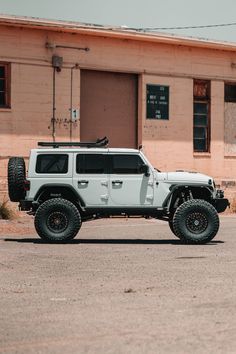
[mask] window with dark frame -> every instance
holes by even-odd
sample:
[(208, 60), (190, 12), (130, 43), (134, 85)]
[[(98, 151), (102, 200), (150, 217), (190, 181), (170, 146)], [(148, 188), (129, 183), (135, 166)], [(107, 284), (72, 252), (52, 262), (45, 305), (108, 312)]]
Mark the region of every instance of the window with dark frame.
[(142, 174), (140, 167), (145, 164), (142, 159), (138, 155), (118, 154), (109, 155), (105, 154), (94, 154), (92, 153), (88, 154), (78, 153), (76, 160), (76, 174), (105, 174), (109, 173), (114, 174)]
[(68, 155), (66, 154), (42, 154), (37, 157), (36, 168), (36, 173), (43, 174), (66, 174), (68, 171)]
[(107, 159), (105, 154), (78, 154), (76, 160), (76, 173), (79, 174), (103, 174), (107, 173)]
[(210, 152), (210, 81), (206, 80), (194, 80), (193, 85), (193, 111), (194, 115), (193, 120), (193, 138), (194, 152)]
[(9, 64), (4, 63), (0, 63), (0, 108), (9, 108), (10, 106), (10, 73)]
[(236, 103), (236, 83), (225, 83), (224, 90), (224, 98), (225, 102), (229, 102)]
[(140, 174), (142, 173), (140, 167), (145, 164), (144, 163), (140, 156), (136, 155), (128, 155), (122, 154), (124, 155), (117, 154), (113, 154), (115, 155), (111, 155), (111, 174)]

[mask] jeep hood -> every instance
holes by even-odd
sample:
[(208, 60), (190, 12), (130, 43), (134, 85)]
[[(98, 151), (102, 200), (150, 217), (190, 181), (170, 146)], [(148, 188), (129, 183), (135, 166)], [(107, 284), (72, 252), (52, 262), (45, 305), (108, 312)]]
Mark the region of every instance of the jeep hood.
[[(159, 177), (164, 180), (168, 180), (168, 182), (179, 183), (185, 183), (189, 184), (193, 183), (213, 184), (213, 180), (212, 177), (199, 173), (193, 172), (179, 171), (175, 171), (177, 172), (158, 173)], [(212, 182), (210, 183), (209, 183), (209, 179)]]
[(211, 177), (200, 173), (190, 172), (182, 172), (176, 171), (178, 172), (168, 172), (167, 175), (167, 179), (168, 181), (179, 182), (185, 182), (192, 183), (190, 182), (197, 183), (201, 183), (208, 184), (209, 180), (211, 180), (213, 184), (213, 182)]

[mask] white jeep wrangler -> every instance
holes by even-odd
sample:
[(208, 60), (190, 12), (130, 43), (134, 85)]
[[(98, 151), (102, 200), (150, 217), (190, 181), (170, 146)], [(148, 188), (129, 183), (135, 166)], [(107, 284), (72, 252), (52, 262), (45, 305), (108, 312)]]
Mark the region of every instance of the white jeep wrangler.
[(179, 171), (167, 173), (155, 169), (140, 150), (133, 149), (107, 148), (108, 141), (106, 137), (93, 143), (74, 143), (44, 142), (38, 143), (41, 148), (31, 150), (27, 178), (26, 178), (24, 158), (14, 157), (10, 158), (8, 166), (8, 180), (9, 194), (11, 201), (19, 202), (20, 209), (35, 215), (35, 227), (37, 232), (42, 239), (52, 242), (65, 242), (74, 238), (80, 229), (82, 222), (112, 216), (137, 216), (164, 220), (168, 222), (172, 232), (184, 243), (202, 244), (211, 241), (217, 233), (219, 228), (219, 220), (218, 213), (223, 212), (229, 204), (222, 191), (216, 190), (214, 180), (210, 177), (199, 173)]

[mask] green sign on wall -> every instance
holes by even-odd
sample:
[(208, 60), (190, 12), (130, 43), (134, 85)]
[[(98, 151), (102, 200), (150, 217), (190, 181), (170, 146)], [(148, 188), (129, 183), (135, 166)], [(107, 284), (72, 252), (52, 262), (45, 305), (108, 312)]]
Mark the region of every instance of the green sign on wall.
[(146, 91), (147, 89), (146, 100), (146, 118), (149, 119), (161, 119), (168, 120), (169, 118), (169, 86), (157, 85), (153, 85), (147, 84)]

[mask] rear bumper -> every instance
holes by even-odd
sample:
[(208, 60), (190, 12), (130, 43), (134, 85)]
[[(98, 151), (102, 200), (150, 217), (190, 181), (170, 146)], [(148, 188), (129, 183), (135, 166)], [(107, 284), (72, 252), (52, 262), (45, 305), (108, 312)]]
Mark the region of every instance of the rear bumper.
[(33, 205), (33, 201), (31, 200), (21, 200), (19, 203), (19, 209), (22, 211), (27, 211), (31, 210)]

